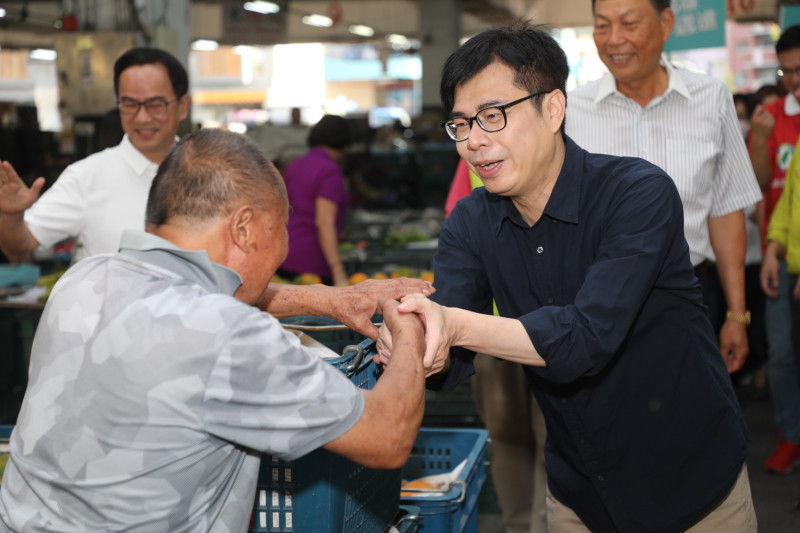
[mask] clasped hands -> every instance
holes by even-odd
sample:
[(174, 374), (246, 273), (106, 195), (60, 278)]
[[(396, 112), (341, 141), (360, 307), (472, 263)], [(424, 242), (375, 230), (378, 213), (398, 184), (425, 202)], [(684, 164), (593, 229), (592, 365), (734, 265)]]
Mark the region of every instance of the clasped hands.
[(379, 364), (386, 366), (391, 358), (392, 348), (392, 321), (387, 319), (386, 311), (391, 309), (400, 314), (415, 313), (422, 322), (425, 333), (425, 352), (423, 362), (426, 377), (446, 371), (449, 367), (449, 354), (453, 336), (448, 327), (446, 308), (429, 300), (426, 296), (420, 293), (414, 293), (402, 297), (398, 303), (394, 302), (384, 304), (384, 323), (380, 329), (376, 345), (377, 354), (373, 359)]

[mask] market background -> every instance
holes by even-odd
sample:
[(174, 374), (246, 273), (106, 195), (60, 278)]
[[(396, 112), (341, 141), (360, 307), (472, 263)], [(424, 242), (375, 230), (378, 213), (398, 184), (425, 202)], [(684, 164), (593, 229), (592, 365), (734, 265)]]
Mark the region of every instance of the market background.
[[(115, 106), (111, 66), (118, 55), (132, 46), (164, 47), (183, 61), (189, 71), (191, 110), (181, 132), (201, 127), (222, 127), (248, 134), (275, 158), (293, 158), (305, 151), (303, 132), (326, 112), (346, 116), (358, 140), (348, 151), (344, 166), (352, 201), (341, 251), (350, 276), (429, 275), (443, 216), (444, 200), (458, 160), (455, 147), (438, 126), (443, 117), (438, 100), (439, 65), (457, 44), (481, 30), (523, 18), (546, 24), (567, 53), (570, 66), (569, 89), (605, 74), (592, 40), (590, 0), (355, 0), (347, 1), (277, 0), (278, 13), (262, 14), (241, 11), (242, 2), (228, 0), (128, 0), (0, 1), (0, 159), (9, 160), (27, 181), (44, 175), (51, 184), (68, 164), (104, 148), (103, 119)], [(669, 60), (721, 78), (732, 92), (750, 92), (777, 81), (777, 59), (773, 46), (782, 28), (800, 22), (799, 2), (774, 0), (673, 0), (677, 26), (667, 47)], [(765, 474), (760, 464), (775, 444), (770, 402), (743, 389), (738, 392), (753, 435), (750, 476), (761, 532), (776, 533), (800, 532), (800, 476), (779, 477)], [(27, 359), (40, 310), (35, 307), (3, 305), (0, 299), (0, 424), (13, 424), (26, 382)], [(425, 424), (432, 427), (480, 427), (468, 382), (451, 395), (428, 394)], [(481, 493), (479, 532), (493, 533), (502, 531), (489, 475)], [(43, 277), (69, 265), (69, 241), (34, 259)], [(311, 14), (327, 17), (329, 26), (314, 26), (302, 21)], [(301, 109), (301, 125), (293, 129), (289, 124), (292, 107)]]

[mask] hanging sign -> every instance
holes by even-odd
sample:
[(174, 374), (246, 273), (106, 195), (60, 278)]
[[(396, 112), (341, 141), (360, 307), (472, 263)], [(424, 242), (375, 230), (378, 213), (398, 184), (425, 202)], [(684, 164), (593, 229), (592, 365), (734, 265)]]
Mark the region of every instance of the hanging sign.
[(665, 44), (664, 51), (672, 51), (725, 46), (725, 6), (717, 0), (673, 0), (672, 9), (675, 15), (675, 22), (670, 38)]

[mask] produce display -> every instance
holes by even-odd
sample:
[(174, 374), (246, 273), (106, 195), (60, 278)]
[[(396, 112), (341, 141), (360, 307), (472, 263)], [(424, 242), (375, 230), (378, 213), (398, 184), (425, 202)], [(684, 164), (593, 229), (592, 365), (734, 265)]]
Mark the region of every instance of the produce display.
[(45, 303), (47, 300), (54, 286), (66, 270), (62, 269), (54, 272), (50, 274), (43, 276), (37, 280), (36, 285), (44, 287), (46, 290), (46, 292), (42, 294), (37, 298), (40, 303)]
[(0, 483), (2, 483), (3, 476), (6, 465), (8, 460), (10, 456), (10, 454), (6, 452), (0, 451)]

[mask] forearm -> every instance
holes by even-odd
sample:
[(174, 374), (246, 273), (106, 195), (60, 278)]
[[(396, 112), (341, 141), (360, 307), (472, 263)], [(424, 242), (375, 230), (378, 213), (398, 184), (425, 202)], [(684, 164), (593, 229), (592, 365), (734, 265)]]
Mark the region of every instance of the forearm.
[(399, 468), (404, 465), (413, 446), (421, 423), (425, 405), (424, 376), (422, 357), (424, 346), (421, 323), (414, 326), (395, 327), (393, 356), (373, 390), (364, 390), (365, 402), (364, 412), (356, 425), (346, 434), (328, 444), (325, 448), (371, 468)]
[(270, 283), (266, 292), (261, 301), (257, 303), (257, 307), (279, 318), (290, 316), (304, 315), (321, 316), (329, 316), (334, 303), (334, 297), (333, 288), (322, 285), (296, 285), (280, 283)]
[(488, 354), (499, 358), (532, 366), (546, 366), (545, 362), (535, 349), (525, 328), (519, 320), (472, 312), (457, 308), (444, 308), (446, 325), (453, 328), (453, 345), (463, 347), (476, 352)]
[(708, 224), (712, 247), (715, 255), (717, 268), (727, 304), (728, 310), (737, 313), (744, 313), (746, 309), (744, 279), (746, 248), (746, 234), (743, 211), (737, 211), (723, 216), (709, 219)]
[(339, 251), (337, 234), (335, 225), (332, 220), (330, 224), (324, 223), (317, 226), (318, 238), (322, 252), (331, 271), (334, 282), (337, 283), (341, 282), (346, 278), (346, 274), (342, 260)]
[(767, 190), (772, 177), (772, 169), (770, 163), (767, 142), (767, 140), (755, 135), (751, 138), (750, 149), (750, 158), (758, 182), (762, 190)]
[(785, 254), (785, 249), (782, 243), (778, 241), (774, 240), (769, 240), (765, 248), (764, 256), (765, 258), (769, 257), (777, 260), (783, 255)]
[(28, 229), (24, 221), (24, 211), (10, 214), (8, 213), (0, 213), (0, 248), (7, 257), (21, 258), (32, 251), (38, 246), (38, 242)]

